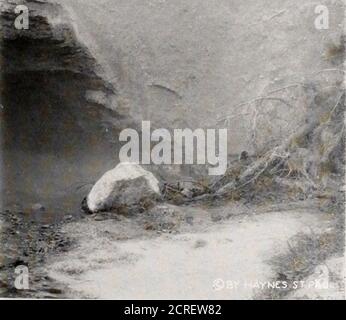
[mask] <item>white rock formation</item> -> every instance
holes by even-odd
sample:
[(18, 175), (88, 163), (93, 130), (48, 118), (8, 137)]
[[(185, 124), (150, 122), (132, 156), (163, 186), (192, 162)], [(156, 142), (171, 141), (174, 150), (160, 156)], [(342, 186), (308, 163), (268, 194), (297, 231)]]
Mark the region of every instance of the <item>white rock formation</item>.
[(128, 206), (137, 203), (146, 198), (156, 198), (160, 195), (159, 182), (152, 173), (147, 171), (137, 164), (133, 163), (128, 163), (122, 162), (113, 169), (105, 173), (94, 185), (87, 198), (87, 206), (91, 212), (96, 212), (109, 209), (113, 207), (124, 205)]
[[(68, 11), (77, 32), (78, 40), (85, 45), (96, 59), (104, 73), (104, 78), (110, 81), (117, 90), (118, 103), (117, 111), (124, 110), (124, 116), (129, 116), (139, 122), (144, 118), (150, 119), (154, 126), (172, 129), (178, 128), (223, 127), (228, 123), (229, 135), (229, 149), (235, 155), (246, 149), (252, 154), (253, 113), (258, 107), (257, 127), (266, 130), (256, 130), (257, 144), (266, 146), (273, 136), (283, 138), (292, 132), (304, 117), (304, 109), (314, 97), (299, 86), (276, 92), (274, 96), (286, 99), (292, 94), (296, 100), (290, 107), (277, 100), (265, 100), (255, 103), (240, 105), (257, 97), (272, 96), (269, 92), (307, 80), (311, 81), (323, 79), (337, 79), (342, 82), (343, 72), (328, 71), (321, 74), (320, 70), (343, 67), (331, 67), (329, 59), (323, 57), (333, 45), (338, 46), (342, 32), (342, 24), (344, 17), (343, 1), (328, 1), (328, 8), (333, 27), (318, 31), (313, 24), (318, 15), (314, 12), (317, 5), (315, 1), (287, 0), (270, 1), (266, 0), (188, 0), (165, 1), (161, 0), (99, 0), (96, 5), (94, 0), (54, 0)], [(225, 121), (217, 121), (227, 116), (231, 116)]]

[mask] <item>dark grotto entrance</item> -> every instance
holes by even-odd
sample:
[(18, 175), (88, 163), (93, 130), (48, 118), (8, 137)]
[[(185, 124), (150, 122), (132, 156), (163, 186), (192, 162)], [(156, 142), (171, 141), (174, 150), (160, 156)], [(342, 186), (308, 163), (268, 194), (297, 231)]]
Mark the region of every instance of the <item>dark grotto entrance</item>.
[(114, 112), (95, 102), (91, 102), (86, 99), (86, 90), (110, 90), (105, 88), (100, 80), (67, 70), (51, 71), (21, 70), (17, 72), (6, 72), (2, 73), (1, 90), (1, 97), (2, 175), (1, 179), (2, 209), (7, 209), (32, 213), (40, 203), (45, 209), (42, 215), (46, 217), (58, 214), (78, 212), (81, 201), (90, 186), (103, 172), (116, 164), (118, 157), (116, 142), (116, 132), (104, 123), (114, 116)]

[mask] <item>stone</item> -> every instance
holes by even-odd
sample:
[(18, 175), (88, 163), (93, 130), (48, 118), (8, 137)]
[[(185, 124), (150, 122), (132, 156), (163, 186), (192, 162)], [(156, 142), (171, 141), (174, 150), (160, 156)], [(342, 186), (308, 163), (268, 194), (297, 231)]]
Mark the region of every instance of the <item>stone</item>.
[(152, 173), (144, 169), (139, 165), (134, 163), (122, 162), (113, 169), (105, 173), (95, 184), (86, 199), (87, 207), (92, 213), (109, 210), (116, 207), (129, 206), (138, 204), (142, 201), (148, 199), (153, 200), (159, 198), (160, 194), (159, 182)]
[(33, 205), (31, 209), (32, 209), (33, 212), (43, 212), (45, 211), (45, 207), (41, 204), (39, 203), (37, 203)]

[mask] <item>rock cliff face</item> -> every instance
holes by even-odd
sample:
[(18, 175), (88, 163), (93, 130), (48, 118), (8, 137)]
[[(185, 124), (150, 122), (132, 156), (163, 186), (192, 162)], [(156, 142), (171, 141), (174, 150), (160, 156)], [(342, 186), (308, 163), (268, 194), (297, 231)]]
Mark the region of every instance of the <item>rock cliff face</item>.
[[(65, 71), (83, 75), (95, 80), (96, 83), (100, 78), (97, 74), (97, 63), (88, 50), (83, 44), (78, 41), (70, 19), (63, 7), (57, 4), (49, 3), (42, 1), (10, 1), (2, 3), (1, 14), (2, 66), (2, 73), (13, 73), (35, 71), (48, 71), (52, 72)], [(17, 29), (14, 24), (15, 20), (19, 14), (14, 13), (16, 5), (22, 3), (28, 7), (29, 11), (29, 29)]]
[[(56, 0), (69, 11), (78, 32), (78, 36), (105, 70), (105, 78), (114, 83), (118, 91), (118, 111), (137, 120), (152, 120), (153, 126), (169, 128), (227, 127), (229, 131), (229, 149), (232, 154), (239, 154), (243, 149), (253, 153), (269, 142), (286, 137), (305, 116), (305, 110), (311, 105), (314, 94), (310, 91), (296, 84), (306, 83), (313, 87), (316, 81), (321, 81), (323, 86), (328, 86), (338, 77), (342, 79), (342, 74), (335, 72), (319, 72), (323, 70), (339, 68), (343, 57), (340, 37), (343, 31), (344, 5), (342, 1), (328, 0), (316, 2), (309, 0), (246, 0), (100, 0), (96, 2), (92, 0)], [(317, 5), (325, 5), (329, 11), (329, 28), (324, 30), (315, 29), (315, 20), (318, 16), (315, 11)], [(258, 100), (250, 104), (245, 103), (259, 97), (269, 97), (278, 99)], [(275, 90), (293, 85), (286, 90)]]
[[(211, 0), (172, 1), (158, 0), (31, 0), (1, 0), (0, 30), (1, 46), (1, 115), (3, 162), (3, 193), (7, 204), (38, 202), (43, 198), (70, 206), (68, 199), (73, 198), (78, 205), (81, 197), (71, 197), (78, 186), (93, 182), (117, 163), (117, 132), (132, 119), (136, 124), (143, 120), (152, 120), (152, 127), (183, 128), (228, 127), (229, 152), (236, 155), (244, 149), (253, 154), (262, 146), (286, 136), (294, 130), (314, 104), (315, 81), (322, 86), (340, 85), (343, 74), (339, 72), (343, 58), (343, 1), (322, 0), (329, 10), (329, 30), (319, 30), (314, 27), (316, 3), (311, 1), (289, 0), (251, 0), (247, 1)], [(14, 9), (19, 3), (29, 7), (29, 30), (17, 30), (14, 26), (15, 14)]]
[[(69, 16), (60, 4), (37, 1), (10, 1), (2, 3), (1, 16), (1, 113), (3, 172), (2, 177), (2, 194), (5, 207), (19, 206), (30, 207), (32, 203), (45, 201), (48, 208), (57, 205), (71, 208), (80, 201), (79, 196), (75, 194), (78, 186), (97, 178), (107, 167), (116, 164), (116, 148), (112, 140), (116, 134), (106, 123), (119, 118), (112, 108), (116, 93), (115, 87), (100, 76), (102, 69), (84, 44), (79, 41)], [(14, 25), (15, 17), (14, 9), (17, 3), (24, 3), (29, 9), (29, 30), (17, 30)]]

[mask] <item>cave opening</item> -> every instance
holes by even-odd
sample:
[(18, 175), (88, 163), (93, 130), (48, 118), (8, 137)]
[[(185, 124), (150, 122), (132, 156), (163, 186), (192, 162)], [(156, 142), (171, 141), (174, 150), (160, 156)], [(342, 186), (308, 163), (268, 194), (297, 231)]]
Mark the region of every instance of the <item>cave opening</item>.
[(118, 156), (117, 146), (114, 142), (114, 131), (106, 129), (102, 124), (105, 117), (114, 115), (111, 111), (86, 99), (86, 93), (90, 88), (98, 90), (105, 90), (101, 82), (85, 75), (66, 70), (22, 70), (15, 72), (3, 72), (1, 82), (2, 183), (1, 188), (3, 210), (14, 210), (26, 212), (32, 212), (32, 208), (40, 204), (45, 208), (44, 214), (60, 212), (68, 214), (78, 212), (82, 199), (90, 186), (103, 172), (116, 164)]

